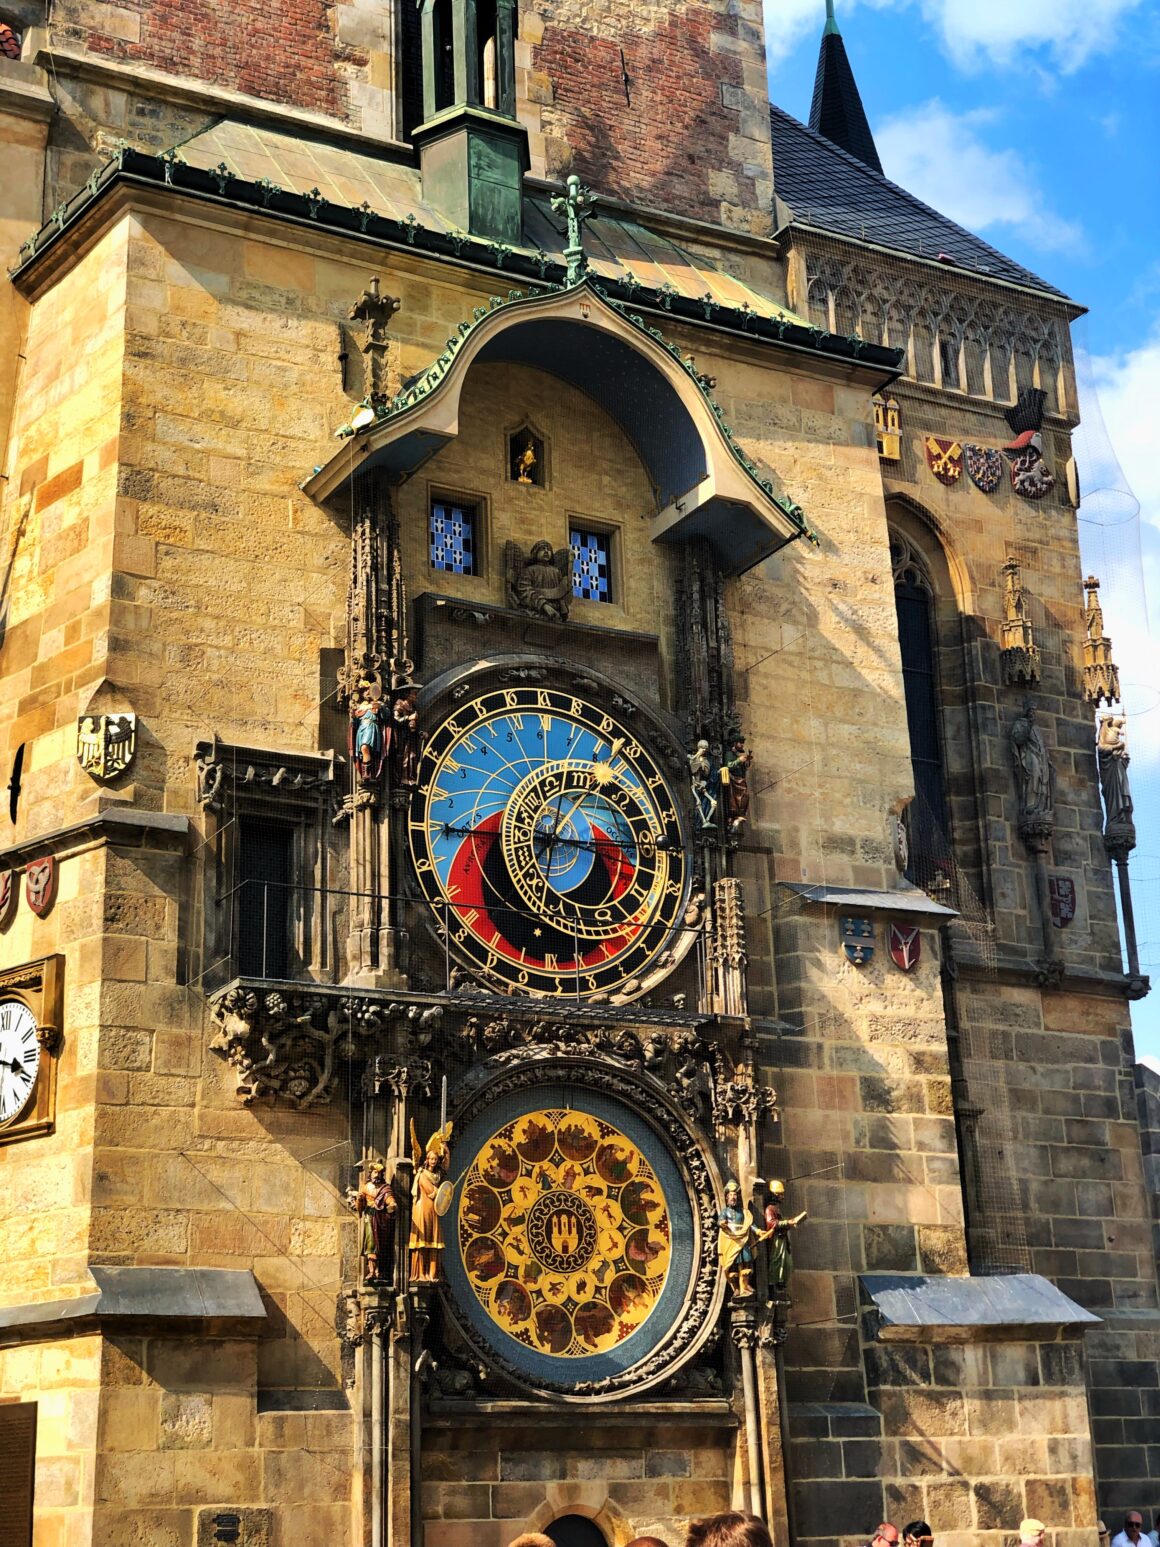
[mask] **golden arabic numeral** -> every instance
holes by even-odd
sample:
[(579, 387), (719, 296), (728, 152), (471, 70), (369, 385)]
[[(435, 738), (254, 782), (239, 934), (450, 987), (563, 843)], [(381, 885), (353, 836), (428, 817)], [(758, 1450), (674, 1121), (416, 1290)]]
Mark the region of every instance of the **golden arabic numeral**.
[(427, 858), (417, 858), (415, 864), (417, 873), (422, 874), (432, 873), (434, 869), (433, 861)]
[(511, 690), (505, 690), (503, 697), (505, 705), (509, 710), (518, 707), (520, 700), (518, 692)]
[(590, 992), (597, 992), (599, 985), (596, 975), (589, 974), (587, 977), (587, 984)]
[(550, 693), (541, 689), (536, 692), (536, 705), (538, 709), (545, 710), (549, 710), (553, 708), (552, 700)]
[(452, 931), (452, 939), (458, 944), (462, 944), (468, 939), (468, 931), (464, 928), (458, 928)]
[(674, 881), (669, 881), (664, 888), (664, 895), (670, 897), (676, 898), (680, 896), (681, 892), (680, 886)]
[(525, 969), (521, 969), (518, 974), (518, 981), (521, 986), (526, 986), (530, 980), (529, 972)]
[(643, 749), (638, 743), (632, 742), (623, 749), (623, 755), (626, 759), (633, 760), (641, 758), (643, 754)]
[(600, 723), (600, 729), (603, 734), (610, 737), (616, 728), (615, 723), (609, 716), (602, 716)]
[(572, 716), (578, 719), (582, 718), (586, 707), (582, 701), (573, 697), (570, 702), (570, 712)]
[(454, 719), (445, 722), (444, 730), (447, 735), (452, 738), (456, 738), (460, 735), (462, 728), (456, 720)]
[(485, 966), (485, 970), (494, 970), (499, 966), (500, 958), (494, 951), (488, 951)]

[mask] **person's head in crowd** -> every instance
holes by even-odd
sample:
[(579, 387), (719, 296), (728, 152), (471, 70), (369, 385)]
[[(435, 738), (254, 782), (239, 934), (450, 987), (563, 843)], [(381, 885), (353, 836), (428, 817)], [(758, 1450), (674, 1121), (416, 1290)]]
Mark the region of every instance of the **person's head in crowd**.
[(771, 1536), (765, 1524), (756, 1516), (740, 1512), (727, 1512), (691, 1521), (687, 1531), (685, 1547), (773, 1547)]
[(657, 1537), (649, 1535), (635, 1538), (627, 1547), (667, 1547), (669, 1545)]
[(897, 1527), (890, 1523), (884, 1521), (876, 1530), (871, 1540), (873, 1547), (900, 1547), (900, 1535)]
[(933, 1534), (931, 1526), (926, 1521), (914, 1521), (905, 1526), (903, 1532), (903, 1539), (904, 1547), (933, 1547)]
[(1034, 1518), (1025, 1518), (1021, 1523), (1019, 1529), (1020, 1542), (1026, 1547), (1042, 1547), (1047, 1528), (1044, 1523)]
[(510, 1547), (556, 1547), (549, 1537), (539, 1533), (523, 1533), (510, 1543)]
[(1106, 1524), (1103, 1519), (1097, 1520), (1097, 1535), (1101, 1544), (1105, 1543), (1109, 1537), (1110, 1533), (1109, 1528)]
[(1143, 1535), (1143, 1516), (1140, 1510), (1128, 1510), (1124, 1520), (1124, 1533), (1130, 1543), (1138, 1543)]

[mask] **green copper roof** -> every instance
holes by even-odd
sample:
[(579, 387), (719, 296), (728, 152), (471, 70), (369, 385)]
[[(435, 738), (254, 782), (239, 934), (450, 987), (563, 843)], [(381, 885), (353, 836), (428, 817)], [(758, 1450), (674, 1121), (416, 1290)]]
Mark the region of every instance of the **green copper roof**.
[(826, 0), (827, 21), (824, 30), (824, 36), (835, 35), (840, 35), (840, 31), (836, 20), (835, 9), (835, 0)]

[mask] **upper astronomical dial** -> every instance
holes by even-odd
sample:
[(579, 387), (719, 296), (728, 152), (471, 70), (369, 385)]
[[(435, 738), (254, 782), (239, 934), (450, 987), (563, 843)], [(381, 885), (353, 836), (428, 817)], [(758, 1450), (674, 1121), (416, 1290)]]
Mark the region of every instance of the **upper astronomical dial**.
[(486, 693), (456, 709), (428, 741), (411, 820), (411, 851), (424, 892), (458, 952), (497, 986), (540, 993), (589, 997), (629, 992), (654, 960), (670, 948), (686, 899), (687, 869), (677, 808), (665, 778), (648, 751), (624, 724), (576, 695), (551, 689), (517, 688)]

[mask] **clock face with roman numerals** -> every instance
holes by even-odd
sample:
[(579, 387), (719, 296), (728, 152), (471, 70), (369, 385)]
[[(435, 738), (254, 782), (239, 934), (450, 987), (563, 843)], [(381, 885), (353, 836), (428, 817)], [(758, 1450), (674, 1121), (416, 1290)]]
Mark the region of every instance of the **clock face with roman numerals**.
[(22, 1114), (33, 1098), (39, 1070), (41, 1051), (37, 1036), (37, 1021), (31, 1010), (21, 1000), (4, 998), (0, 1003), (0, 1124), (11, 1122)]
[(658, 764), (629, 728), (596, 706), (564, 690), (522, 687), (488, 692), (458, 706), (428, 740), (410, 819), (411, 852), (420, 884), (451, 953), (499, 991), (590, 999), (641, 993), (643, 978), (677, 948), (690, 879), (677, 805)]

